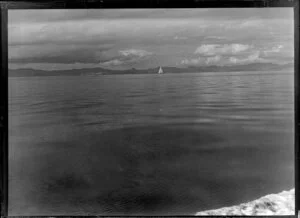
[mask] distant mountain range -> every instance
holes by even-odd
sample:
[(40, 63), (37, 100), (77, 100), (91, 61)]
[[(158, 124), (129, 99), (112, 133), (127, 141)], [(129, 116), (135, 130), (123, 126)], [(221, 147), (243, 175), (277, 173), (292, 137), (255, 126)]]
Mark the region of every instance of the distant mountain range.
[[(126, 70), (113, 70), (102, 68), (89, 68), (66, 70), (56, 70), (50, 71), (31, 69), (27, 68), (21, 69), (9, 69), (9, 77), (19, 77), (42, 76), (63, 76), (86, 75), (107, 75), (130, 74), (157, 74), (159, 67), (156, 68), (142, 69), (136, 69), (134, 68)], [(270, 63), (251, 63), (251, 64), (228, 66), (211, 66), (189, 67), (185, 68), (169, 67), (162, 67), (165, 74), (178, 73), (185, 73), (196, 72), (200, 73), (207, 72), (225, 72), (248, 71), (272, 71), (293, 70), (295, 66), (291, 63), (282, 65)]]

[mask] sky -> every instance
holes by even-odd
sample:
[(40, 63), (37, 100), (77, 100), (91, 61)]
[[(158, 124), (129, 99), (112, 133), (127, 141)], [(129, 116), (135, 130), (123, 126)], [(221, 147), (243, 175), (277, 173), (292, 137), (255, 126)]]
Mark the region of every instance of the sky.
[(293, 8), (226, 8), (222, 9), (100, 9), (88, 10), (84, 9), (72, 10), (10, 10), (8, 27), (9, 49), (9, 69), (27, 68), (47, 70), (61, 70), (99, 67), (118, 70), (135, 68), (142, 69), (164, 66), (182, 67), (215, 65), (219, 66), (236, 65), (255, 63), (275, 63), (279, 64), (292, 63), (294, 55), (293, 34)]

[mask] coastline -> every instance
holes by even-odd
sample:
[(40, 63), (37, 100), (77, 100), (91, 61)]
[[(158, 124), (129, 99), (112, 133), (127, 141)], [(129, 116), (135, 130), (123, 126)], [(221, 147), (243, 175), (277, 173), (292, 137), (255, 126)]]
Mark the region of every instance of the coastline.
[(195, 214), (197, 216), (225, 215), (283, 215), (295, 215), (295, 189), (292, 189), (288, 191), (283, 191), (279, 193), (275, 194), (270, 194), (262, 197), (256, 200), (245, 203), (239, 205), (210, 210), (202, 211)]

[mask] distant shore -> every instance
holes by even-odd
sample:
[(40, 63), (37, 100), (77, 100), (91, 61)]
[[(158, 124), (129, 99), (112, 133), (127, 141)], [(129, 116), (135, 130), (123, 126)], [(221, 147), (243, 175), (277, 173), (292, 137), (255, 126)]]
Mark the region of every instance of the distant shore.
[(272, 194), (264, 196), (256, 200), (238, 205), (237, 206), (225, 207), (213, 210), (209, 210), (196, 213), (197, 216), (203, 216), (226, 215), (246, 215), (250, 216), (255, 215), (295, 215), (295, 189), (292, 189), (288, 191), (283, 191), (277, 194)]
[[(131, 68), (133, 69), (119, 70), (107, 69), (97, 67), (99, 68), (67, 69), (69, 70), (42, 70), (26, 68), (18, 69), (9, 69), (9, 76), (12, 77), (42, 76), (73, 76), (77, 75), (81, 76), (86, 75), (125, 75), (148, 74), (158, 74), (159, 68), (139, 69)], [(167, 67), (162, 67), (165, 74), (195, 73), (216, 72), (233, 72), (256, 71), (260, 72), (263, 71), (267, 72), (280, 71), (293, 71), (294, 67), (293, 63), (284, 64), (282, 65), (278, 64), (266, 63), (251, 63), (253, 64), (248, 64), (232, 66), (206, 66), (192, 67), (182, 68), (166, 66)]]

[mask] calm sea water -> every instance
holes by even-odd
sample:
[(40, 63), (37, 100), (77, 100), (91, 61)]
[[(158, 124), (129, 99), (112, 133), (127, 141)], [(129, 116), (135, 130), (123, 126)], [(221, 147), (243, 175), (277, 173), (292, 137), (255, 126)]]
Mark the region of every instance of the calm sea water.
[(237, 204), (254, 199), (263, 195), (294, 187), (294, 114), (293, 73), (251, 72), (224, 73), (141, 75), (42, 77), (9, 78), (9, 215), (121, 215), (164, 215), (193, 214), (199, 211)]

